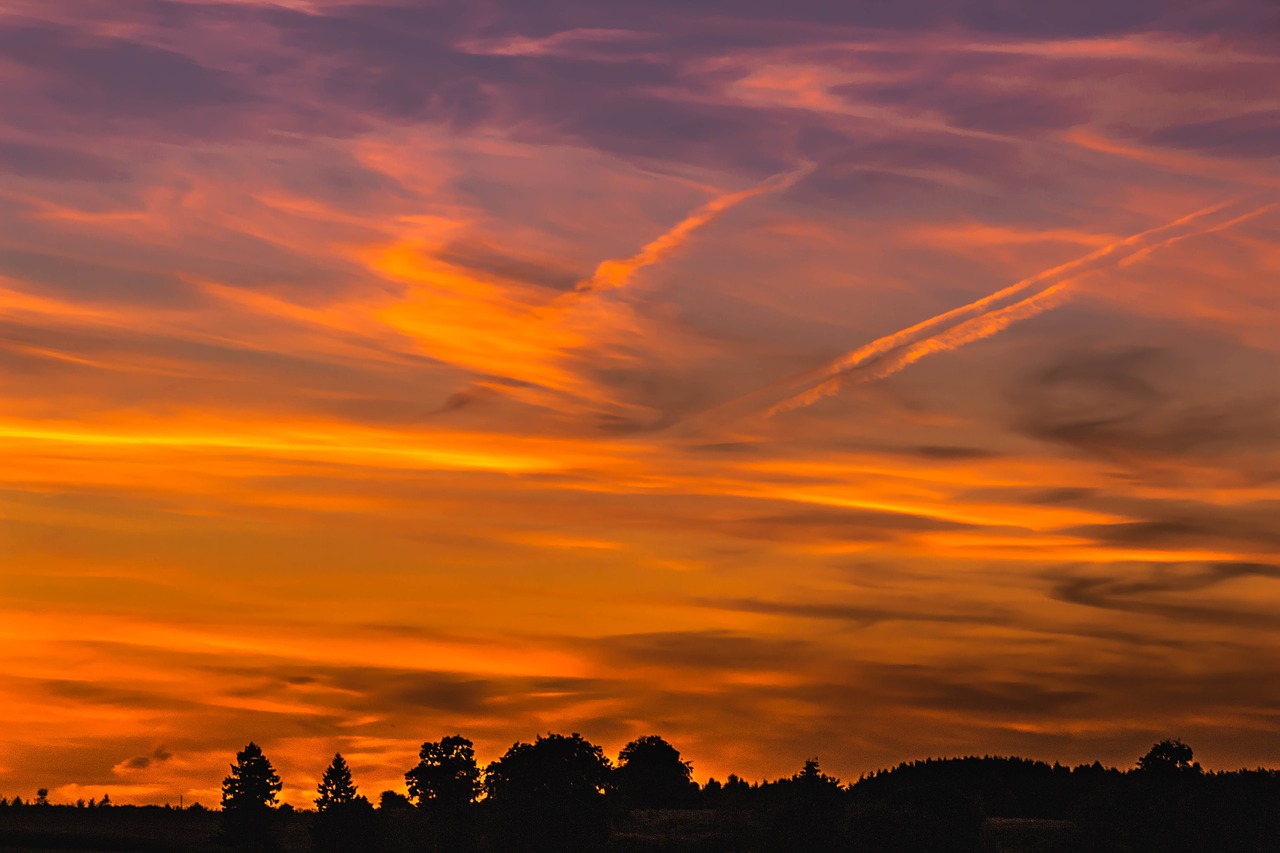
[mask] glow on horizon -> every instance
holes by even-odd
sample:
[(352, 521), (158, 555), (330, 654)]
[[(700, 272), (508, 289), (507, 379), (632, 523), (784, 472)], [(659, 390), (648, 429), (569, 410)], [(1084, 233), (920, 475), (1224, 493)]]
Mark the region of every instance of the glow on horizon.
[(1193, 19), (1086, 2), (1082, 20), (985, 18), (939, 1), (892, 25), (857, 7), (835, 22), (798, 3), (786, 23), (718, 1), (696, 16), (672, 3), (590, 13), (553, 0), (476, 12), (391, 6), (247, 0), (175, 5), (160, 19), (125, 6), (20, 2), (0, 17), (0, 620), (0, 794), (215, 804), (226, 763), (252, 738), (283, 772), (286, 801), (306, 806), (329, 755), (341, 749), (365, 794), (398, 789), (421, 741), (462, 732), (486, 762), (542, 731), (579, 731), (613, 755), (634, 736), (663, 734), (694, 763), (696, 777), (778, 778), (814, 756), (843, 779), (906, 759), (972, 753), (1128, 764), (1159, 737), (1182, 736), (1207, 768), (1280, 763), (1275, 647), (1280, 631), (1280, 573), (1273, 520), (1280, 496), (1280, 177), (1273, 47), (1255, 24), (1262, 0), (1235, 0)]

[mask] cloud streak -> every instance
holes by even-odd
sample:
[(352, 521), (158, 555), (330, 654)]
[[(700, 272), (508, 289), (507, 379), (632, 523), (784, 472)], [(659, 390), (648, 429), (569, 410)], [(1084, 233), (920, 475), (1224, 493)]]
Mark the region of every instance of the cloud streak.
[[(846, 385), (886, 378), (928, 356), (956, 349), (989, 337), (1013, 325), (1062, 304), (1070, 295), (1069, 291), (1087, 275), (1135, 262), (1185, 239), (1221, 231), (1261, 215), (1275, 207), (1275, 203), (1248, 202), (1248, 211), (1239, 213), (1240, 201), (1211, 205), (1154, 228), (1130, 236), (1067, 263), (1040, 272), (982, 298), (877, 339), (839, 357), (817, 369), (758, 393), (762, 397), (779, 395), (783, 398), (767, 406), (769, 416), (801, 408), (838, 393)], [(1007, 305), (1000, 304), (1028, 292), (1032, 294)], [(1228, 213), (1227, 221), (1214, 221)]]
[(687, 242), (695, 232), (711, 223), (730, 209), (750, 199), (766, 194), (780, 192), (792, 186), (814, 171), (815, 163), (804, 163), (789, 171), (777, 174), (748, 189), (720, 195), (698, 208), (661, 235), (648, 243), (638, 252), (630, 257), (607, 260), (599, 264), (591, 277), (575, 286), (578, 293), (591, 293), (615, 290), (625, 287), (639, 270), (660, 262)]

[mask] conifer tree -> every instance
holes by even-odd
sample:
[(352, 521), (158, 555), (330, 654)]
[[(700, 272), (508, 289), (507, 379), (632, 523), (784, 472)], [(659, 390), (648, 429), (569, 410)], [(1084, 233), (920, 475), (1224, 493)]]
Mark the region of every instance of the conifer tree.
[(266, 846), (269, 821), (283, 783), (257, 743), (251, 742), (236, 756), (236, 763), (231, 766), (231, 773), (223, 779), (222, 795), (223, 822), (228, 839), (244, 850)]
[(359, 795), (349, 766), (340, 753), (336, 753), (317, 788), (319, 796), (314, 800), (318, 811), (311, 825), (312, 848), (315, 853), (344, 853), (374, 851), (380, 849), (380, 832), (374, 810), (367, 798)]
[(319, 795), (315, 801), (317, 810), (321, 812), (351, 804), (357, 798), (357, 789), (353, 782), (351, 771), (346, 761), (340, 753), (335, 753), (333, 760), (324, 773), (317, 790)]
[(282, 786), (281, 780), (259, 746), (251, 741), (243, 751), (237, 753), (237, 763), (231, 766), (231, 773), (223, 780), (222, 805), (224, 810), (252, 810), (269, 808), (275, 805)]

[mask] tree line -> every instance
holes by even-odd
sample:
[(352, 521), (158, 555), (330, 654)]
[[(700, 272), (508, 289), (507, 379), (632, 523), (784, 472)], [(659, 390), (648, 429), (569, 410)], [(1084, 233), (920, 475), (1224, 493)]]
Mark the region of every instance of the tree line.
[[(577, 734), (549, 734), (512, 745), (503, 756), (481, 769), (470, 740), (458, 734), (422, 744), (418, 762), (404, 774), (408, 797), (391, 790), (382, 792), (377, 808), (360, 792), (343, 755), (335, 753), (318, 786), (312, 830), (315, 851), (377, 850), (388, 830), (408, 830), (419, 835), (419, 846), (432, 851), (505, 850), (603, 850), (609, 845), (613, 814), (619, 809), (692, 809), (703, 789), (692, 780), (692, 767), (668, 741), (656, 735), (633, 740), (622, 749), (616, 766), (598, 746)], [(283, 783), (259, 746), (251, 742), (239, 754), (223, 784), (222, 807), (226, 840), (243, 850), (269, 842), (269, 824)], [(400, 819), (379, 820), (376, 812), (402, 814)], [(402, 819), (411, 812), (416, 820)]]
[[(223, 782), (220, 821), (221, 845), (236, 850), (301, 849), (289, 829), (315, 852), (364, 851), (371, 853), (507, 853), (684, 851), (688, 853), (789, 853), (793, 851), (842, 851), (846, 853), (976, 853), (1013, 850), (1041, 853), (1280, 853), (1280, 770), (1205, 772), (1180, 740), (1161, 740), (1125, 772), (1095, 763), (1070, 767), (1025, 759), (987, 756), (910, 762), (842, 784), (811, 758), (792, 776), (752, 784), (734, 776), (697, 785), (690, 765), (668, 741), (654, 734), (628, 743), (613, 763), (600, 747), (575, 734), (538, 736), (532, 743), (518, 742), (486, 767), (477, 763), (472, 742), (459, 734), (421, 744), (417, 763), (405, 772), (407, 795), (384, 790), (374, 803), (360, 792), (344, 756), (335, 753), (317, 787), (314, 812), (277, 805), (283, 782), (262, 749), (252, 742), (239, 752)], [(47, 791), (40, 791), (35, 804), (47, 805)], [(95, 814), (126, 811), (97, 808)]]

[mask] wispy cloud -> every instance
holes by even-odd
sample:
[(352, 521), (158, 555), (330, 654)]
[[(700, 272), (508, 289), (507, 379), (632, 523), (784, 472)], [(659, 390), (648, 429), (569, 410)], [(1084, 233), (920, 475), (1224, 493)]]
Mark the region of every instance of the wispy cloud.
[[(1220, 231), (1268, 212), (1276, 203), (1257, 204), (1254, 200), (1245, 213), (1240, 213), (1241, 202), (1221, 202), (1108, 245), (1078, 259), (1050, 268), (977, 300), (865, 344), (811, 372), (759, 393), (763, 395), (784, 394), (783, 398), (769, 406), (768, 413), (772, 415), (813, 404), (824, 397), (838, 393), (843, 385), (885, 378), (930, 355), (956, 349), (991, 336), (1020, 321), (1028, 319), (1063, 303), (1070, 295), (1070, 289), (1086, 276), (1114, 266), (1123, 266), (1187, 238)], [(1014, 297), (1023, 297), (1010, 304), (1002, 304)], [(1226, 213), (1231, 217), (1225, 221), (1219, 221)]]
[[(341, 748), (365, 791), (398, 787), (422, 740), (462, 730), (486, 759), (539, 731), (575, 728), (614, 752), (632, 736), (659, 731), (707, 774), (777, 778), (820, 749), (824, 767), (844, 778), (920, 754), (976, 750), (1126, 762), (1174, 723), (1210, 766), (1279, 761), (1274, 670), (1274, 517), (1280, 502), (1280, 289), (1275, 157), (1274, 2), (1003, 4), (999, 11), (944, 1), (588, 4), (563, 0), (444, 5), (335, 0), (69, 3), (0, 1), (0, 473), (0, 796), (50, 787), (58, 798), (215, 802), (227, 759), (250, 738), (264, 744), (296, 805), (309, 803), (325, 758)], [(803, 406), (857, 384), (856, 406)]]
[(615, 290), (627, 286), (637, 271), (660, 262), (687, 242), (695, 232), (709, 224), (735, 206), (760, 195), (783, 191), (813, 172), (815, 164), (805, 163), (789, 171), (777, 174), (750, 188), (717, 196), (694, 211), (661, 235), (648, 243), (638, 252), (630, 257), (607, 260), (601, 263), (590, 278), (578, 284), (576, 290), (581, 293)]

